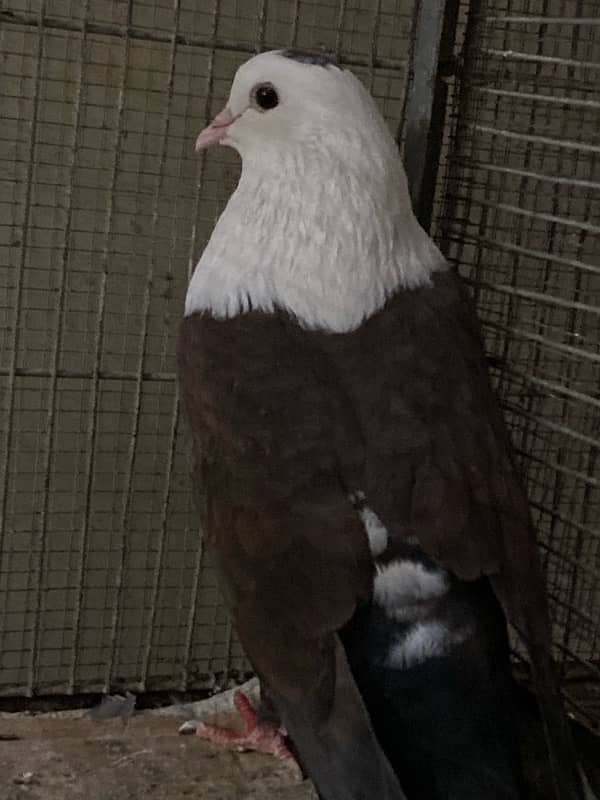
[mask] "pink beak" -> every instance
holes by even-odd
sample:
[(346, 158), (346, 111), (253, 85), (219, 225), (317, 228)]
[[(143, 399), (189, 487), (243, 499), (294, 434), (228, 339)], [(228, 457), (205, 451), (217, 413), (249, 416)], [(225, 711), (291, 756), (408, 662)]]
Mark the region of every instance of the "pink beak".
[(227, 135), (229, 127), (237, 118), (227, 109), (225, 109), (217, 115), (208, 127), (201, 131), (196, 140), (195, 146), (195, 150), (199, 151), (214, 144), (221, 143)]

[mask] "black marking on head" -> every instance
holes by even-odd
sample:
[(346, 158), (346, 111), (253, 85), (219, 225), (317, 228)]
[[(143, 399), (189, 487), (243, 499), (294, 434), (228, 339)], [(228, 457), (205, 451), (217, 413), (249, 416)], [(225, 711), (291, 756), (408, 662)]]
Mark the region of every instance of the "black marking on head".
[(288, 49), (280, 51), (280, 56), (305, 64), (319, 66), (326, 68), (331, 66), (338, 67), (339, 66), (334, 56), (323, 53), (313, 53), (295, 49)]

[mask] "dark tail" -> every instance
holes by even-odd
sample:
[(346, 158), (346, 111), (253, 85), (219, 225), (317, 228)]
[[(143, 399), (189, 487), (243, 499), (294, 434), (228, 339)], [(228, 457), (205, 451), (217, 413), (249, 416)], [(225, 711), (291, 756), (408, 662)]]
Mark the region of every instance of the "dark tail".
[(322, 800), (407, 800), (398, 780), (376, 738), (361, 697), (350, 671), (342, 646), (336, 638), (335, 650), (316, 690), (293, 701), (277, 694), (271, 687), (269, 693), (279, 712), (293, 744), (293, 749), (305, 773), (312, 779)]
[[(540, 708), (533, 693), (526, 687), (519, 685), (515, 690), (518, 722), (527, 782), (530, 787), (530, 800), (546, 800), (556, 794), (555, 782), (550, 765), (545, 730), (541, 718)], [(567, 718), (568, 738), (573, 744), (579, 764), (585, 776), (588, 786), (582, 788), (584, 800), (600, 800), (600, 737), (596, 736), (575, 720)]]

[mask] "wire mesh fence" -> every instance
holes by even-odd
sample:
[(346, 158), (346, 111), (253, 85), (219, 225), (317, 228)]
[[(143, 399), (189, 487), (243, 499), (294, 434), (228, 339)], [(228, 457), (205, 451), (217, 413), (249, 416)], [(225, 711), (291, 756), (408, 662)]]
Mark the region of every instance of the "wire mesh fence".
[[(188, 276), (238, 176), (239, 162), (226, 148), (195, 157), (193, 139), (208, 117), (223, 106), (236, 67), (256, 50), (282, 46), (325, 49), (353, 67), (373, 91), (394, 133), (399, 129), (405, 96), (414, 7), (408, 0), (108, 0), (5, 0), (1, 6), (0, 251), (0, 393), (0, 695), (68, 693), (116, 689), (197, 689), (246, 664), (221, 602), (209, 553), (204, 552), (191, 502), (185, 428), (180, 424), (173, 348)], [(472, 286), (477, 299), (493, 371), (526, 473), (548, 574), (557, 654), (564, 667), (567, 690), (591, 722), (600, 720), (600, 472), (597, 461), (600, 438), (600, 98), (600, 25), (593, 0), (487, 0), (473, 4), (459, 77), (452, 85), (443, 182), (439, 183), (435, 234)], [(577, 675), (586, 681), (584, 689), (571, 682)]]
[(100, 0), (6, 0), (1, 6), (0, 244), (4, 266), (0, 272), (0, 520), (0, 695), (68, 693), (126, 688), (137, 690), (204, 687), (217, 674), (246, 667), (221, 602), (209, 554), (205, 554), (191, 503), (185, 429), (180, 425), (173, 348), (189, 273), (238, 176), (238, 161), (224, 148), (198, 159), (192, 151), (196, 133), (224, 103), (236, 67), (256, 50), (289, 45), (334, 52), (369, 84), (393, 130), (401, 118), (413, 8), (407, 0)]
[(475, 7), (467, 36), (460, 95), (453, 113), (453, 135), (436, 229), (447, 253), (474, 288), (495, 379), (528, 480), (528, 487), (546, 566), (553, 617), (556, 654), (563, 667), (566, 692), (589, 721), (600, 722), (600, 384), (600, 36), (597, 2), (564, 2), (560, 0), (486, 0)]

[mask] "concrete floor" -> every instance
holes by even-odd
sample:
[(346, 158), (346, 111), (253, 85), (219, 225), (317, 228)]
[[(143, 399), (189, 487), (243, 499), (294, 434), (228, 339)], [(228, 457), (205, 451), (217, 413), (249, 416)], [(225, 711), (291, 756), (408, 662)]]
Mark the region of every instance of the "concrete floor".
[(201, 800), (312, 800), (315, 796), (308, 782), (299, 783), (288, 770), (273, 758), (252, 753), (240, 753), (219, 749), (194, 736), (178, 736), (179, 721), (173, 718), (142, 714), (128, 719), (96, 721), (83, 717), (78, 718), (14, 715), (0, 716), (0, 799), (5, 800), (159, 800), (183, 800), (191, 797)]
[[(183, 721), (193, 719), (229, 726), (240, 721), (233, 708), (233, 689), (204, 700), (135, 712), (135, 698), (108, 698), (91, 712), (85, 710), (35, 714), (0, 713), (0, 800), (172, 800), (192, 798), (199, 800), (316, 800), (310, 782), (300, 780), (288, 767), (272, 757), (251, 753), (242, 753), (213, 746), (196, 736), (180, 736), (177, 731)], [(519, 733), (534, 799), (543, 800), (551, 795), (541, 728), (523, 713)], [(600, 740), (578, 725), (574, 730), (576, 746), (589, 779), (600, 800)], [(258, 700), (258, 683), (254, 679), (242, 687), (255, 707)]]

